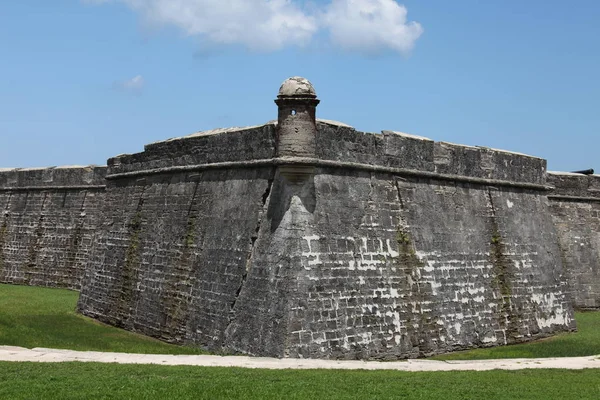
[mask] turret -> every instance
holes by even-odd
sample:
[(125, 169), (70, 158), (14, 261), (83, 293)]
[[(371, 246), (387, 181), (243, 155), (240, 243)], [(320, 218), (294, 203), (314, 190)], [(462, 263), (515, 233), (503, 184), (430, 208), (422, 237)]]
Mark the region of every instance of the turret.
[[(300, 77), (292, 77), (283, 82), (280, 88), (279, 93), (275, 102), (278, 107), (278, 148), (277, 155), (281, 158), (315, 158), (315, 146), (317, 129), (316, 124), (316, 107), (319, 103), (313, 86), (307, 79)], [(293, 164), (283, 165), (280, 169), (281, 174), (290, 181), (295, 183), (302, 182), (314, 173), (314, 166)]]

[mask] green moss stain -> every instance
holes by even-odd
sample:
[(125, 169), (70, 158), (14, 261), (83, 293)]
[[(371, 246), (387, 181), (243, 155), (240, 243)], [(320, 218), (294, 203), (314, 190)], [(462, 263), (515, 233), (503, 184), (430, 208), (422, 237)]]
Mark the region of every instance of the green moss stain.
[(124, 326), (128, 326), (128, 321), (131, 316), (130, 311), (134, 298), (134, 293), (137, 277), (137, 272), (140, 262), (140, 239), (143, 223), (141, 208), (143, 204), (143, 199), (140, 199), (137, 210), (128, 225), (128, 246), (126, 250), (121, 275), (121, 290), (118, 296), (118, 315), (120, 318), (120, 325)]
[(6, 242), (6, 238), (8, 230), (9, 211), (9, 206), (11, 202), (12, 197), (12, 193), (9, 193), (4, 212), (4, 217), (2, 223), (0, 226), (0, 271), (5, 268), (5, 258), (4, 249)]
[(396, 233), (396, 239), (399, 251), (398, 262), (400, 267), (404, 272), (406, 279), (406, 284), (408, 297), (407, 301), (408, 309), (406, 315), (406, 326), (410, 345), (414, 348), (418, 348), (419, 355), (428, 355), (434, 352), (430, 345), (437, 337), (439, 340), (439, 327), (436, 323), (437, 319), (433, 313), (433, 310), (424, 310), (422, 303), (433, 299), (430, 285), (426, 283), (420, 282), (419, 271), (426, 265), (417, 256), (413, 240), (407, 228), (399, 226)]
[(5, 262), (4, 249), (8, 227), (8, 218), (4, 218), (4, 219), (1, 226), (0, 227), (0, 270), (3, 270), (5, 267)]
[(491, 244), (496, 246), (500, 244), (501, 242), (501, 236), (497, 233), (499, 232), (493, 232), (492, 235)]
[(513, 308), (511, 299), (512, 293), (511, 283), (514, 279), (514, 275), (512, 266), (512, 262), (508, 256), (502, 236), (500, 233), (493, 200), (490, 192), (488, 192), (488, 196), (491, 209), (490, 222), (490, 259), (492, 266), (492, 288), (496, 288), (498, 295), (496, 301), (499, 311), (497, 317), (498, 324), (500, 328), (505, 330), (507, 343), (514, 343), (519, 335), (518, 328), (518, 322), (521, 318)]
[(182, 243), (182, 251), (181, 256), (178, 262), (175, 266), (174, 271), (167, 283), (167, 289), (164, 296), (166, 317), (166, 326), (170, 333), (170, 336), (179, 342), (183, 340), (188, 313), (192, 274), (193, 269), (191, 260), (197, 236), (196, 231), (196, 220), (197, 216), (193, 215), (188, 217), (185, 234)]
[(43, 226), (45, 217), (44, 212), (45, 203), (48, 195), (49, 194), (44, 191), (42, 203), (40, 210), (40, 215), (30, 243), (28, 247), (28, 253), (26, 265), (24, 273), (24, 279), (23, 283), (26, 285), (30, 285), (32, 280), (39, 272), (40, 267), (37, 262), (38, 254), (40, 247), (39, 243), (42, 238), (44, 230)]
[[(77, 270), (77, 254), (83, 239), (83, 234), (85, 219), (85, 201), (87, 197), (87, 192), (83, 192), (83, 200), (79, 211), (80, 213), (75, 223), (73, 233), (70, 237), (68, 243), (68, 247), (64, 262), (65, 264), (65, 271), (67, 271), (67, 279), (71, 280), (71, 282), (63, 282), (63, 286), (72, 287), (76, 282), (76, 277), (80, 275)], [(66, 200), (66, 191), (63, 200), (63, 207), (65, 206)]]
[(73, 233), (69, 239), (67, 252), (65, 258), (65, 271), (67, 271), (71, 278), (75, 278), (77, 275), (76, 267), (77, 255), (80, 245), (82, 241), (83, 231), (83, 217), (79, 217), (74, 228)]
[(193, 257), (198, 239), (197, 226), (199, 210), (202, 206), (200, 199), (203, 197), (197, 195), (199, 183), (196, 183), (188, 211), (186, 227), (180, 242), (181, 250), (181, 255), (174, 266), (172, 273), (167, 278), (165, 289), (162, 296), (164, 305), (163, 310), (166, 328), (168, 332), (167, 340), (177, 342), (182, 342), (185, 338), (187, 325), (189, 317), (189, 310), (194, 277), (193, 274)]
[(507, 300), (503, 303), (510, 305), (511, 288), (510, 283), (512, 276), (509, 266), (511, 262), (505, 255), (505, 250), (502, 238), (499, 233), (495, 219), (492, 220), (492, 237), (490, 242), (491, 248), (490, 255), (492, 259), (494, 286), (498, 288), (503, 298)]
[(126, 253), (123, 271), (124, 282), (124, 286), (130, 286), (133, 280), (134, 270), (139, 263), (139, 254), (140, 236), (142, 224), (142, 219), (141, 212), (137, 211), (131, 221), (129, 228), (129, 244)]
[(402, 227), (398, 227), (396, 235), (396, 239), (399, 245), (400, 246), (411, 245), (411, 240), (409, 234)]
[(196, 215), (189, 217), (186, 228), (186, 233), (184, 241), (184, 251), (189, 249), (190, 247), (194, 245), (196, 238), (196, 231), (195, 227), (196, 223)]
[[(424, 309), (423, 303), (434, 300), (431, 285), (426, 282), (422, 282), (420, 278), (420, 270), (426, 266), (417, 256), (415, 243), (404, 217), (400, 216), (395, 238), (398, 246), (398, 266), (404, 272), (405, 282), (405, 289), (401, 290), (407, 295), (404, 299), (404, 317), (407, 331), (402, 346), (406, 346), (406, 350), (416, 356), (421, 356), (433, 354), (436, 341), (439, 341), (440, 333), (440, 327), (437, 323), (438, 317), (433, 313), (434, 307), (430, 305), (426, 306), (431, 310)], [(395, 184), (401, 213), (405, 212), (405, 206), (398, 180)]]

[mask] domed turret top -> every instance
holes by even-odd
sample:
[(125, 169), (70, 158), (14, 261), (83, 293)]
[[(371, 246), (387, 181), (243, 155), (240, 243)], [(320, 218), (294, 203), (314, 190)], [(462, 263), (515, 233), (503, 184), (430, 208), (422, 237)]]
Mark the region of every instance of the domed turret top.
[(312, 84), (305, 78), (296, 76), (297, 77), (291, 77), (284, 81), (280, 88), (279, 92), (278, 97), (309, 97), (316, 98), (316, 93), (314, 88)]

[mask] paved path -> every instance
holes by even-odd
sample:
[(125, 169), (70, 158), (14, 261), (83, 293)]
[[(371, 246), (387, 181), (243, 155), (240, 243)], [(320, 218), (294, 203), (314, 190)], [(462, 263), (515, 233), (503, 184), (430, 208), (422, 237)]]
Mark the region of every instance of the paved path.
[(186, 365), (195, 366), (259, 368), (272, 369), (353, 369), (378, 370), (424, 371), (492, 370), (497, 369), (511, 370), (524, 369), (554, 368), (573, 369), (600, 368), (600, 356), (559, 358), (487, 360), (458, 361), (411, 360), (394, 362), (360, 361), (314, 360), (304, 359), (284, 359), (238, 356), (188, 355), (161, 355), (80, 351), (38, 348), (31, 349), (9, 346), (0, 346), (0, 361), (64, 362), (76, 361), (81, 362), (90, 362), (134, 364)]

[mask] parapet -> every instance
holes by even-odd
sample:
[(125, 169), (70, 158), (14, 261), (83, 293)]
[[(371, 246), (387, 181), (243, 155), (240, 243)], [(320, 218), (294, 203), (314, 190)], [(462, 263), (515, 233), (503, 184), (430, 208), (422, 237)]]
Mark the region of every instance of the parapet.
[(436, 142), (434, 148), (434, 155), (435, 171), (442, 174), (449, 174), (495, 180), (536, 184), (541, 185), (545, 184), (546, 168), (546, 160), (540, 158), (519, 153), (477, 146), (460, 145), (444, 142)]
[(317, 138), (317, 158), (342, 162), (367, 164), (386, 167), (413, 169), (434, 172), (433, 157), (433, 140), (391, 131), (384, 131), (380, 134), (369, 133), (358, 131), (347, 125), (330, 121), (319, 120), (317, 125), (318, 129)]
[(89, 166), (65, 166), (38, 168), (8, 168), (0, 169), (0, 190), (13, 190), (42, 189), (49, 188), (53, 189), (62, 188), (100, 188), (105, 186), (106, 166), (87, 165)]
[(492, 183), (510, 183), (541, 186), (545, 185), (546, 160), (534, 156), (482, 147), (477, 147), (434, 141), (424, 137), (386, 130), (380, 134), (361, 132), (347, 125), (332, 122), (318, 121), (317, 158), (337, 161), (341, 163), (358, 163), (391, 168), (411, 170), (403, 172), (424, 175), (446, 179), (454, 177), (459, 180), (463, 178), (475, 180), (488, 180)]
[(119, 155), (108, 160), (108, 176), (112, 175), (150, 170), (158, 170), (167, 168), (254, 160), (261, 159), (269, 159), (275, 157), (276, 142), (274, 121), (262, 125), (238, 128), (225, 128), (195, 133), (187, 136), (174, 138), (149, 144), (144, 147), (144, 151), (140, 153)]
[(314, 88), (308, 80), (298, 77), (291, 77), (283, 83), (277, 96), (278, 120), (251, 127), (218, 129), (148, 144), (141, 153), (116, 156), (108, 160), (108, 179), (137, 176), (169, 172), (199, 170), (211, 168), (234, 168), (258, 166), (278, 166), (293, 179), (309, 176), (315, 172), (315, 167), (359, 169), (448, 180), (454, 180), (496, 185), (517, 186), (546, 190), (546, 161), (540, 158), (513, 152), (434, 141), (427, 138), (384, 129), (381, 134), (358, 131), (349, 125), (333, 121), (316, 119), (315, 111), (319, 101)]
[(551, 197), (556, 198), (561, 198), (565, 200), (571, 199), (576, 200), (600, 200), (600, 175), (586, 175), (578, 173), (562, 172), (548, 171), (548, 183), (553, 186), (553, 189)]

